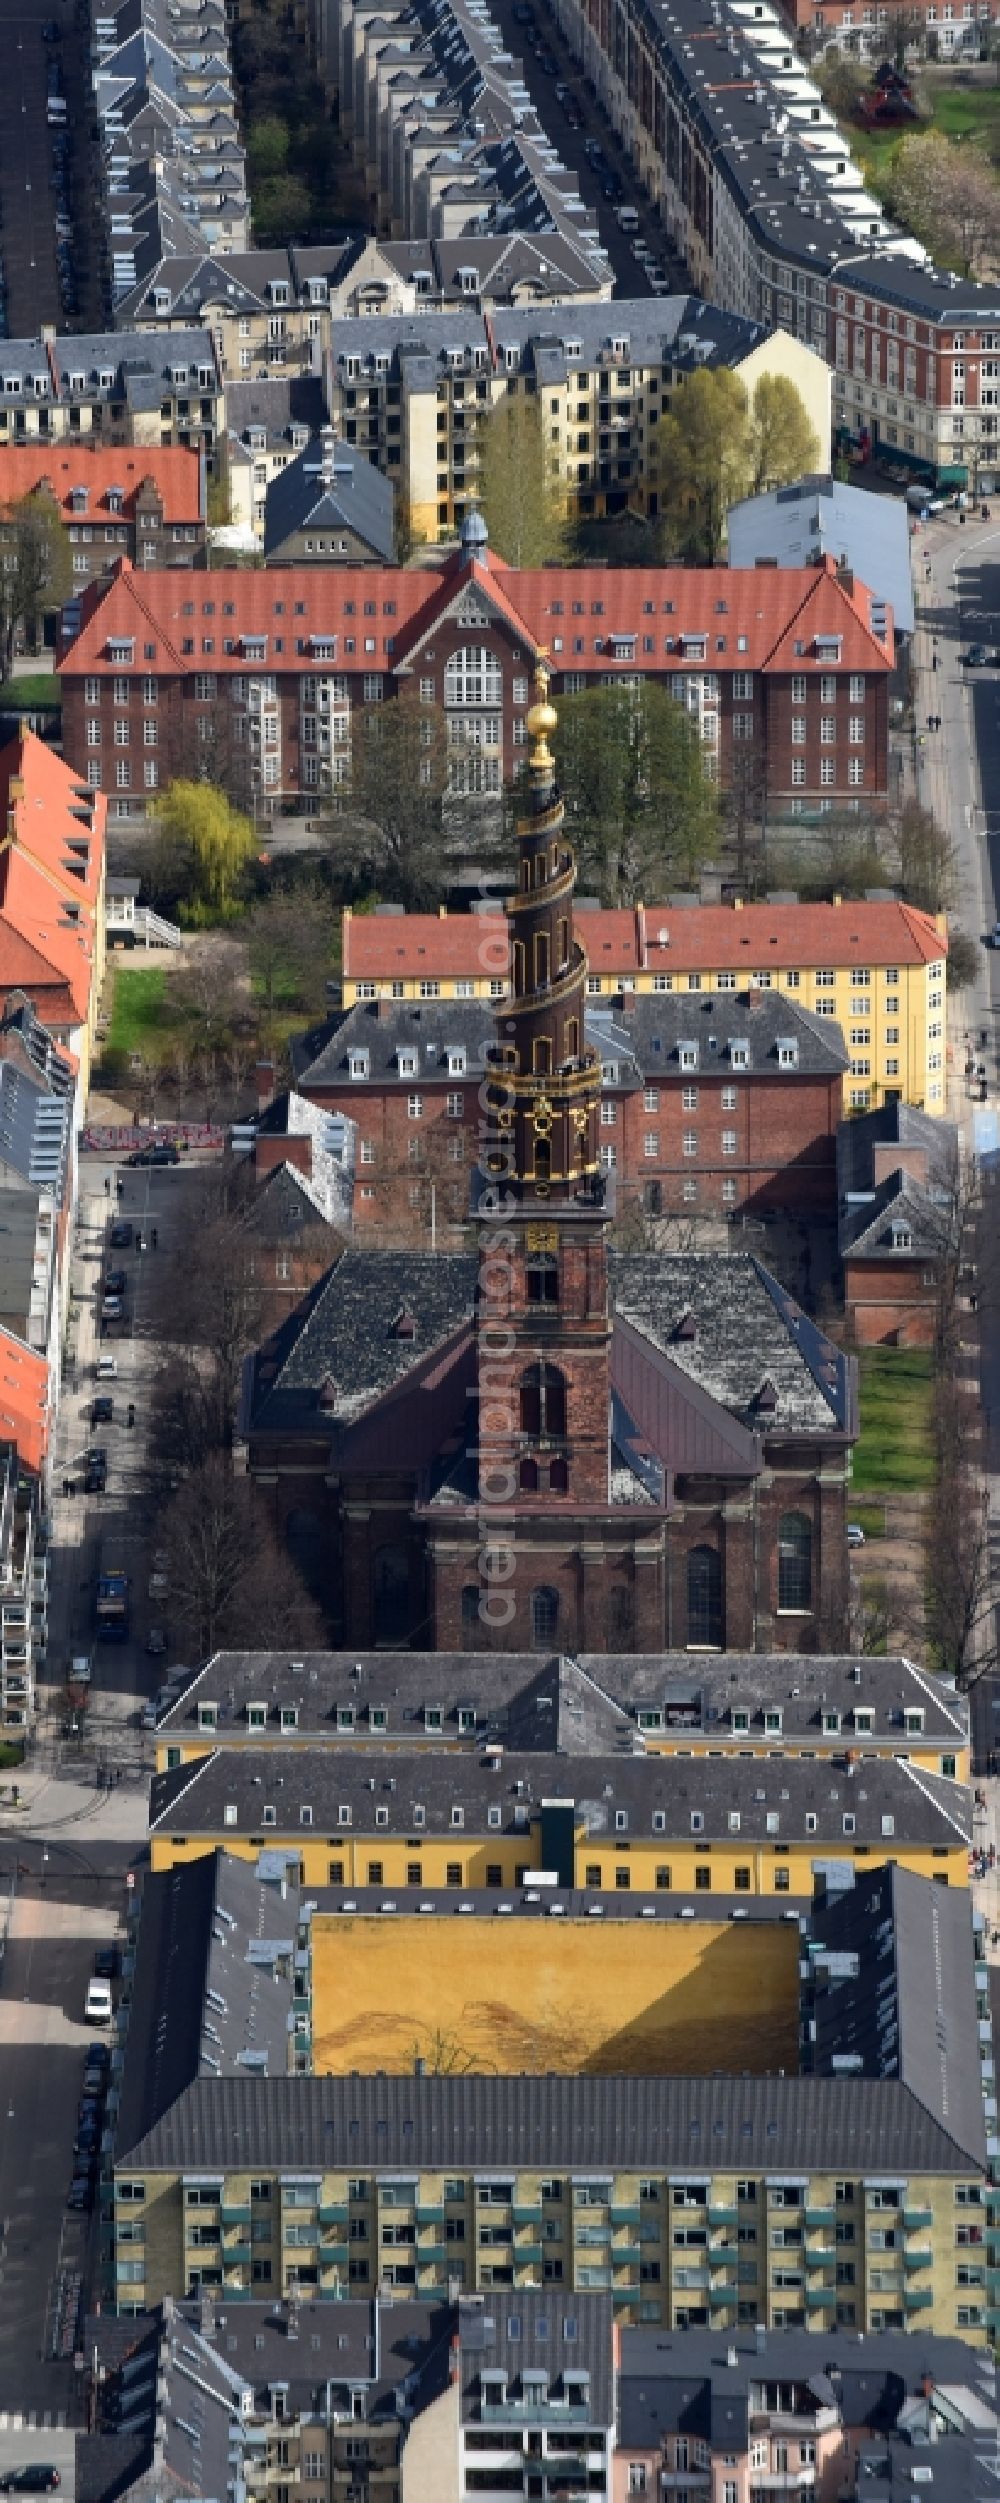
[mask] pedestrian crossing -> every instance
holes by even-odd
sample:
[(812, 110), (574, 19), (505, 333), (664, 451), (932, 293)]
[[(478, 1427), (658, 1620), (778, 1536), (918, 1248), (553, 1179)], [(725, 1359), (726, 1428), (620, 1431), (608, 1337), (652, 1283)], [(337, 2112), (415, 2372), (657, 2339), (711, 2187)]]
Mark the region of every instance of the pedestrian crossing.
[(31, 2410), (11, 2412), (0, 2410), (0, 2431), (49, 2430), (65, 2430), (68, 2426), (68, 2413), (64, 2410)]

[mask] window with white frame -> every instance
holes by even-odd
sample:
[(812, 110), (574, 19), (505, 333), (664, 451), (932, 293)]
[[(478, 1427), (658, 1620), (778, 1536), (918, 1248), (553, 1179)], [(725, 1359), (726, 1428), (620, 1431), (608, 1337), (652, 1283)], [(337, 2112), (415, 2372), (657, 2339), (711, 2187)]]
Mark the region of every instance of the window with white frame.
[(697, 1133), (691, 1130), (685, 1130), (682, 1136), (682, 1151), (685, 1158), (693, 1158), (697, 1156), (698, 1150), (698, 1140)]
[(503, 694), (502, 673), (498, 658), (487, 646), (462, 646), (448, 658), (445, 669), (444, 702), (446, 707), (470, 707), (478, 709), (501, 706)]
[(831, 758), (825, 758), (821, 760), (820, 773), (820, 779), (821, 787), (832, 786), (835, 781), (835, 760)]

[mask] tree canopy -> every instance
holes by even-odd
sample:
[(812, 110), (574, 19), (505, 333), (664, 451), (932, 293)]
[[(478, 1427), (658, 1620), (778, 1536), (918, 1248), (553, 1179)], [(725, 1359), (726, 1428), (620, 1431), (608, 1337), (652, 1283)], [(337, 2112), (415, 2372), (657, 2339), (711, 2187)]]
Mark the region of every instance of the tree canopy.
[(407, 692), (388, 705), (369, 705), (354, 717), (351, 784), (328, 828), (331, 862), (360, 887), (381, 888), (409, 910), (420, 910), (437, 899), (443, 878), (443, 805), (448, 779), (446, 732), (440, 709), (421, 705), (415, 694)]
[(14, 502), (0, 519), (3, 563), (0, 567), (0, 651), (3, 677), (9, 679), (19, 632), (29, 622), (60, 606), (69, 596), (72, 585), (72, 561), (69, 539), (53, 496), (37, 490)]
[(567, 544), (564, 495), (549, 458), (539, 402), (512, 392), (499, 402), (477, 429), (476, 444), (479, 456), (478, 501), (487, 524), (491, 545), (511, 566), (534, 567), (565, 555)]
[(750, 399), (740, 377), (725, 366), (697, 369), (673, 395), (673, 408), (662, 416), (655, 434), (654, 461), (662, 529), (667, 548), (702, 564), (716, 562), (721, 549), (727, 508), (740, 499), (817, 469), (821, 450), (799, 392), (787, 376), (761, 374)]
[(912, 133), (902, 140), (894, 159), (890, 189), (891, 205), (896, 215), (939, 258), (966, 276), (990, 275), (1000, 249), (1000, 192), (987, 154), (973, 139), (951, 142), (940, 130)]
[(164, 791), (158, 812), (161, 839), (185, 866), (190, 918), (223, 918), (234, 908), (238, 887), (255, 849), (254, 829), (249, 819), (230, 804), (224, 793), (207, 782), (178, 779)]
[(631, 903), (694, 877), (713, 851), (717, 823), (716, 792), (706, 773), (697, 724), (666, 689), (648, 680), (633, 688), (617, 684), (561, 698), (557, 744), (558, 775), (584, 887), (592, 887), (606, 904)]

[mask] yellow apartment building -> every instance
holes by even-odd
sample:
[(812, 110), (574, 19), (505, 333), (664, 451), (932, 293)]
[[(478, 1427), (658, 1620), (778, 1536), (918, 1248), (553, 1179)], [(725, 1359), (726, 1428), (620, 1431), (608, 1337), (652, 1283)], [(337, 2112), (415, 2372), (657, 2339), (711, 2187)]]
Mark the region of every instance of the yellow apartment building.
[(657, 428), (690, 375), (706, 363), (731, 367), (751, 397), (761, 376), (780, 376), (795, 384), (819, 445), (818, 471), (830, 468), (832, 374), (822, 358), (780, 329), (761, 337), (754, 325), (684, 297), (565, 303), (555, 316), (534, 306), (484, 311), (473, 292), (468, 306), (337, 320), (325, 368), (330, 416), (339, 434), (359, 447), (397, 486), (415, 537), (431, 544), (453, 538), (478, 490), (481, 426), (508, 396), (535, 402), (541, 412), (547, 453), (569, 515), (590, 518), (627, 511), (655, 517), (659, 493)]
[(515, 1712), (522, 1731), (530, 1714), (539, 1746), (580, 1751), (580, 1729), (586, 1730), (586, 1752), (612, 1751), (625, 1733), (643, 1753), (691, 1759), (797, 1757), (816, 1763), (833, 1763), (848, 1749), (862, 1765), (871, 1756), (905, 1757), (916, 1770), (967, 1784), (971, 1771), (968, 1703), (951, 1687), (904, 1658), (752, 1653), (693, 1658), (690, 1653), (539, 1658), (538, 1654), (352, 1653), (307, 1653), (293, 1662), (286, 1653), (220, 1652), (194, 1674), (157, 1724), (156, 1769), (164, 1773), (211, 1753), (326, 1748), (336, 1755), (369, 1750), (414, 1756), (443, 1750), (473, 1757)]
[[(788, 994), (799, 1006), (838, 1023), (850, 1053), (844, 1104), (859, 1111), (898, 1099), (943, 1115), (946, 1098), (946, 920), (900, 902), (858, 902), (836, 897), (830, 904), (742, 904), (576, 909), (576, 926), (588, 958), (587, 994), (596, 999), (630, 995), (769, 989)], [(508, 927), (504, 914), (356, 915), (348, 907), (343, 914), (342, 995), (345, 1007), (369, 999), (499, 999), (505, 995)]]
[(323, 1750), (215, 1752), (153, 1777), (150, 1808), (150, 1865), (157, 1872), (222, 1849), (255, 1864), (262, 1853), (285, 1860), (305, 1887), (345, 1884), (397, 1888), (503, 1888), (521, 1884), (533, 1870), (585, 1891), (806, 1897), (833, 1866), (846, 1873), (887, 1861), (955, 1888), (967, 1886), (972, 1807), (965, 1787), (896, 1759), (868, 1759), (861, 1770), (849, 1751), (820, 1781), (811, 1762), (776, 1756), (766, 1760), (588, 1757), (559, 1760), (487, 1746), (476, 1759), (434, 1752), (419, 1760)]

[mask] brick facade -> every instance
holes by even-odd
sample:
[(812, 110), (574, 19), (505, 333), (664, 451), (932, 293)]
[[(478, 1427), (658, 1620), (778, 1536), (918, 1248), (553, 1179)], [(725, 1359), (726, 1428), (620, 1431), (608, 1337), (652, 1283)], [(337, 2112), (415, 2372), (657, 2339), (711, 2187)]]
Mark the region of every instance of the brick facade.
[(451, 793), (457, 801), (496, 797), (524, 760), (531, 673), (540, 648), (551, 648), (555, 692), (647, 678), (669, 689), (697, 721), (708, 770), (722, 785), (746, 788), (748, 806), (883, 805), (888, 789), (887, 685), (894, 655), (892, 621), (867, 590), (827, 561), (801, 570), (547, 569), (519, 574), (489, 556), (478, 515), (465, 524), (462, 550), (439, 570), (310, 566), (257, 573), (222, 568), (196, 590), (166, 574), (121, 567), (103, 595), (86, 594), (79, 628), (61, 649), (66, 758), (125, 815), (150, 804), (148, 795), (178, 774), (203, 773), (245, 799), (310, 807), (350, 780), (353, 714), (401, 694), (445, 715)]

